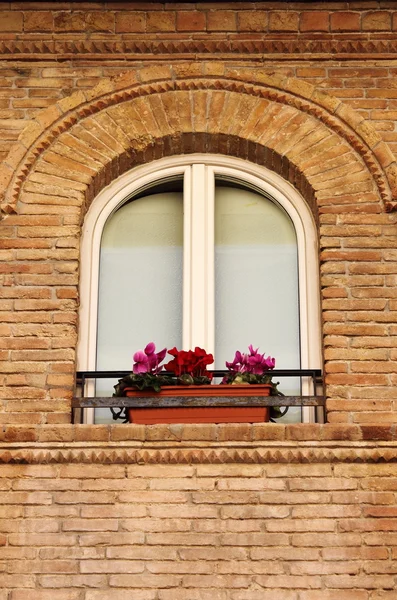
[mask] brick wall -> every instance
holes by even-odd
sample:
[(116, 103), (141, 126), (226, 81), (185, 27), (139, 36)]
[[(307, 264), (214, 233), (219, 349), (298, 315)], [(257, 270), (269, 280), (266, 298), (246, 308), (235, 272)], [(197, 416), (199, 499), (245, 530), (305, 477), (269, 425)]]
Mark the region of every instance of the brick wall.
[(151, 3), (111, 3), (105, 7), (103, 2), (90, 3), (83, 11), (75, 4), (66, 2), (39, 4), (10, 2), (2, 11), (0, 26), (0, 54), (5, 58), (0, 67), (0, 152), (5, 155), (27, 120), (38, 111), (77, 90), (90, 89), (102, 79), (121, 73), (134, 64), (185, 61), (195, 56), (228, 59), (234, 64), (244, 61), (271, 68), (277, 64), (277, 71), (314, 83), (352, 106), (369, 119), (395, 152), (397, 140), (394, 124), (397, 98), (395, 84), (396, 67), (393, 61), (396, 50), (397, 11), (392, 2), (363, 2), (348, 3), (297, 4), (285, 11), (283, 3), (215, 3), (186, 5)]
[(0, 465), (0, 576), (2, 600), (106, 600), (110, 598), (150, 600), (257, 600), (392, 600), (395, 596), (397, 454), (394, 442), (384, 442), (381, 448), (364, 437), (379, 438), (379, 433), (355, 426), (316, 426), (304, 431), (297, 426), (263, 425), (135, 426), (98, 426), (39, 426), (29, 441), (0, 445), (0, 459), (9, 463)]
[[(209, 3), (185, 4), (141, 3), (3, 3), (0, 8), (0, 188), (3, 212), (0, 227), (0, 423), (0, 600), (104, 600), (108, 598), (148, 600), (394, 600), (396, 583), (396, 374), (397, 306), (396, 199), (396, 7), (393, 2), (329, 3)], [(272, 426), (71, 426), (70, 403), (73, 391), (78, 323), (79, 238), (84, 216), (99, 190), (132, 167), (165, 156), (196, 151), (229, 154), (265, 165), (291, 182), (306, 199), (319, 226), (322, 297), (322, 330), (329, 425)]]
[(3, 250), (3, 306), (4, 422), (65, 422), (70, 420), (70, 399), (73, 393), (78, 311), (79, 242), (82, 221), (97, 193), (118, 176), (136, 165), (178, 153), (209, 152), (233, 155), (266, 166), (291, 182), (307, 200), (318, 226), (322, 280), (322, 316), (328, 419), (332, 422), (394, 422), (396, 317), (395, 280), (397, 269), (395, 248), (397, 163), (392, 152), (369, 122), (338, 99), (311, 84), (251, 65), (230, 65), (224, 61), (137, 67), (116, 78), (105, 80), (88, 93), (77, 92), (40, 112), (26, 128), (0, 168), (4, 191)]

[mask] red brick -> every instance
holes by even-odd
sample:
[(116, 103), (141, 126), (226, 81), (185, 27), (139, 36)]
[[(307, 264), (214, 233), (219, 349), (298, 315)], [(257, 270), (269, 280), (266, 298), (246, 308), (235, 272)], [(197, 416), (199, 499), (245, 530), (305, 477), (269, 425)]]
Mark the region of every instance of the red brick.
[(116, 33), (141, 33), (145, 32), (146, 28), (146, 13), (144, 12), (132, 11), (134, 12), (116, 12), (115, 19), (115, 29)]
[(113, 33), (115, 30), (115, 18), (114, 13), (105, 11), (101, 12), (90, 12), (86, 14), (86, 30), (90, 32), (92, 31), (97, 32), (109, 32)]
[(155, 11), (147, 13), (147, 32), (164, 32), (175, 31), (176, 17), (176, 13), (172, 12), (164, 11)]
[(225, 31), (229, 32), (236, 31), (237, 27), (237, 16), (236, 12), (229, 10), (217, 10), (213, 11), (209, 11), (207, 14), (207, 27), (208, 31)]
[(362, 26), (363, 30), (376, 31), (391, 31), (391, 14), (386, 11), (372, 11), (374, 12), (369, 12), (363, 15), (362, 20)]
[(74, 12), (61, 11), (54, 14), (54, 26), (56, 31), (65, 32), (75, 32), (84, 31), (85, 27), (85, 20), (83, 12)]
[(202, 31), (206, 29), (206, 24), (205, 13), (197, 11), (178, 11), (177, 14), (176, 28), (180, 31)]
[(270, 13), (269, 24), (269, 31), (288, 32), (293, 32), (298, 30), (299, 24), (299, 15), (297, 12), (281, 11), (275, 11)]
[(28, 32), (47, 31), (52, 31), (54, 26), (54, 20), (53, 13), (49, 11), (35, 11), (33, 12), (25, 12), (24, 17), (24, 31)]
[(254, 11), (242, 11), (238, 13), (238, 30), (243, 31), (260, 32), (267, 31), (268, 23), (268, 12), (258, 9)]
[(300, 32), (313, 31), (329, 31), (329, 12), (315, 11), (311, 12), (303, 12), (300, 16)]
[(94, 425), (96, 426), (88, 425), (76, 425), (75, 430), (75, 437), (76, 441), (109, 441), (109, 430), (107, 426), (103, 425)]
[(1, 13), (0, 26), (0, 32), (21, 32), (23, 28), (23, 13), (16, 11), (4, 11), (4, 9)]
[(330, 17), (331, 31), (341, 32), (342, 31), (360, 31), (360, 14), (357, 12), (334, 12), (336, 13), (331, 13)]

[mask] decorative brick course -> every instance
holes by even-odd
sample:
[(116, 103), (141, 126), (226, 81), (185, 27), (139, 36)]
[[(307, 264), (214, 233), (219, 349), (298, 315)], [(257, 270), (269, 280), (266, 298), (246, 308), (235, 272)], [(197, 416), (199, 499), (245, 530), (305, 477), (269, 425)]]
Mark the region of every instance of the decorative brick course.
[[(137, 430), (145, 434), (143, 439), (99, 443), (92, 426), (38, 427), (43, 442), (22, 441), (0, 444), (0, 548), (2, 589), (13, 598), (105, 599), (117, 592), (117, 597), (160, 598), (221, 598), (317, 600), (316, 593), (329, 600), (368, 600), (385, 597), (393, 584), (396, 530), (397, 441), (378, 443), (360, 440), (365, 428), (341, 425), (344, 435), (336, 442), (334, 425), (299, 426), (307, 434), (307, 441), (285, 443), (296, 426), (273, 426), (283, 432), (282, 441), (273, 442), (221, 441), (233, 427), (226, 425), (198, 425), (196, 438), (184, 441), (183, 429), (171, 442), (164, 442), (164, 426), (105, 426), (109, 433)], [(202, 431), (215, 428), (218, 440), (203, 443)], [(52, 443), (42, 432), (70, 431), (70, 439), (57, 435)], [(144, 433), (162, 429), (159, 441), (154, 442)], [(76, 444), (76, 436), (84, 428), (87, 434), (85, 443)], [(250, 426), (251, 430), (274, 428), (266, 424)]]

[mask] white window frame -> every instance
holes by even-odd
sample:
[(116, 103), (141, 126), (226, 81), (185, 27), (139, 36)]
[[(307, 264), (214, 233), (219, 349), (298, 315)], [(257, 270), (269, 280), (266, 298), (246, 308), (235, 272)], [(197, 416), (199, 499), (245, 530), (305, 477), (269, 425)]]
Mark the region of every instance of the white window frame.
[[(150, 187), (160, 180), (183, 176), (184, 184), (184, 223), (183, 348), (188, 348), (198, 344), (209, 352), (214, 352), (214, 187), (214, 176), (228, 177), (255, 188), (284, 208), (294, 224), (297, 238), (298, 256), (300, 339), (301, 369), (321, 368), (321, 334), (318, 249), (316, 228), (313, 216), (304, 199), (291, 184), (275, 173), (264, 167), (237, 158), (207, 154), (190, 155), (164, 158), (132, 169), (108, 185), (93, 201), (86, 216), (82, 233), (81, 248), (79, 338), (77, 353), (77, 370), (96, 370), (96, 356), (100, 247), (103, 228), (110, 215), (139, 191)], [(313, 422), (315, 418), (315, 407), (303, 407), (303, 422)], [(94, 408), (85, 409), (85, 422), (94, 423)], [(94, 396), (94, 382), (88, 382), (86, 393)], [(302, 393), (311, 393), (309, 381), (304, 381)], [(192, 226), (194, 220), (194, 235)]]

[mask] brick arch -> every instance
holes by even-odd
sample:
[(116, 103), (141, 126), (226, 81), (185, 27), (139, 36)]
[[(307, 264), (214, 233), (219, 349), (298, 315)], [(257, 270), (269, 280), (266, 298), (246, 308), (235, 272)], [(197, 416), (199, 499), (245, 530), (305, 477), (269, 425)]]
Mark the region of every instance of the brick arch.
[[(301, 193), (312, 210), (316, 223), (318, 219), (318, 206), (316, 202), (314, 190), (306, 178), (301, 176), (295, 165), (291, 163), (287, 157), (283, 157), (276, 151), (256, 142), (234, 135), (230, 135), (223, 133), (208, 133), (200, 132), (193, 134), (189, 132), (179, 132), (172, 135), (167, 135), (163, 137), (154, 137), (145, 145), (140, 148), (128, 149), (122, 152), (115, 161), (105, 168), (93, 179), (89, 188), (84, 206), (81, 212), (81, 220), (83, 220), (92, 200), (102, 188), (113, 180), (116, 172), (119, 176), (131, 168), (165, 157), (184, 154), (203, 153), (221, 154), (246, 159), (253, 163), (265, 166), (291, 182)], [(55, 153), (59, 148), (54, 148)]]
[(266, 165), (282, 175), (297, 187), (309, 201), (315, 214), (318, 206), (359, 202), (377, 202), (380, 196), (385, 202), (386, 210), (394, 210), (396, 164), (389, 149), (365, 120), (338, 100), (306, 83), (248, 69), (231, 71), (215, 78), (211, 73), (192, 79), (180, 75), (176, 68), (148, 67), (102, 83), (90, 92), (79, 92), (42, 111), (23, 133), (1, 169), (0, 180), (5, 188), (3, 209), (5, 213), (15, 212), (19, 201), (29, 200), (29, 195), (38, 193), (56, 197), (67, 205), (71, 198), (86, 209), (93, 198), (106, 184), (134, 165), (171, 154), (208, 151), (234, 155)]
[[(79, 92), (40, 112), (23, 133), (0, 170), (0, 184), (4, 190), (4, 211), (8, 217), (4, 222), (6, 255), (11, 262), (5, 266), (4, 284), (20, 288), (8, 305), (12, 306), (11, 325), (6, 324), (3, 329), (10, 338), (10, 374), (25, 372), (20, 378), (11, 376), (6, 392), (17, 401), (7, 409), (11, 412), (22, 398), (28, 398), (37, 422), (68, 419), (74, 381), (77, 323), (79, 251), (78, 246), (82, 219), (91, 201), (107, 184), (135, 165), (173, 154), (197, 152), (216, 152), (245, 158), (273, 169), (300, 190), (321, 220), (322, 270), (325, 368), (327, 379), (328, 409), (336, 414), (335, 421), (352, 418), (351, 411), (366, 410), (350, 406), (346, 384), (364, 386), (364, 400), (374, 385), (386, 388), (392, 385), (382, 371), (367, 374), (366, 354), (359, 349), (338, 347), (340, 335), (387, 335), (384, 318), (388, 309), (388, 299), (348, 297), (350, 279), (379, 267), (381, 273), (395, 273), (388, 263), (395, 256), (386, 250), (357, 248), (357, 237), (365, 234), (367, 225), (355, 227), (357, 212), (363, 212), (366, 225), (383, 210), (381, 199), (388, 210), (393, 209), (395, 162), (388, 148), (364, 120), (338, 100), (304, 83), (248, 69), (218, 72), (218, 64), (203, 66), (202, 77), (190, 78), (176, 67), (139, 69), (115, 80), (106, 80), (90, 92)], [(368, 328), (355, 325), (357, 311), (373, 310), (380, 314), (368, 313), (375, 323)], [(382, 223), (393, 223), (393, 216), (379, 215), (374, 235), (382, 236)], [(351, 246), (338, 243), (340, 235), (353, 237)]]

